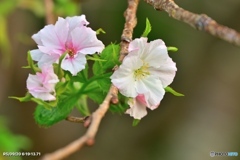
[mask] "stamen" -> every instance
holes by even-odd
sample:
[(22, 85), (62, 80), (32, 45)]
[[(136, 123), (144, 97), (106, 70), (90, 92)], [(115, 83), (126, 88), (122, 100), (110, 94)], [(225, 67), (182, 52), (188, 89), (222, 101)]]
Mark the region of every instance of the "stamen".
[(138, 69), (134, 71), (134, 73), (135, 81), (140, 80), (147, 76), (148, 75), (150, 75), (149, 69), (149, 65), (145, 63), (146, 64), (142, 64), (144, 65), (142, 66)]

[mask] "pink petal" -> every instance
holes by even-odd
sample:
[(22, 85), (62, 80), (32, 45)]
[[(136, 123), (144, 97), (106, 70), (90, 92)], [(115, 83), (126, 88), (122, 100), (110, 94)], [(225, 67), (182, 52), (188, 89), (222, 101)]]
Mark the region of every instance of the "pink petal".
[[(59, 34), (55, 32), (55, 26), (51, 25), (47, 25), (49, 26), (45, 26), (40, 32), (41, 42), (42, 40), (43, 46), (44, 46), (48, 48), (50, 49), (48, 50), (57, 49), (55, 50), (60, 50), (64, 48), (65, 46), (65, 44), (63, 44), (63, 40), (61, 38), (60, 40), (57, 34)], [(66, 31), (69, 29), (65, 27), (67, 26), (62, 26), (62, 30), (66, 30)], [(60, 37), (62, 37), (61, 35)]]
[(67, 20), (63, 19), (64, 18), (59, 17), (57, 22), (56, 23), (54, 27), (56, 35), (58, 38), (58, 39), (60, 46), (63, 46), (60, 48), (64, 48), (66, 42), (68, 38), (69, 25)]
[(103, 43), (99, 40), (98, 40), (96, 36), (96, 32), (94, 31), (90, 28), (83, 26), (82, 27), (78, 27), (76, 28), (71, 32), (72, 42), (74, 49), (83, 54), (93, 54), (97, 52), (101, 52), (104, 48), (104, 47)]

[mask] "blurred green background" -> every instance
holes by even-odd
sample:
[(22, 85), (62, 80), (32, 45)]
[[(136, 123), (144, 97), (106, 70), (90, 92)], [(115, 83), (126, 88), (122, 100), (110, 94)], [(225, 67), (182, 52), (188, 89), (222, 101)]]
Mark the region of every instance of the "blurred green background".
[[(137, 14), (138, 24), (134, 32), (134, 38), (141, 36), (145, 26), (146, 17), (148, 17), (152, 25), (152, 31), (149, 35), (149, 40), (163, 39), (168, 46), (175, 46), (179, 48), (178, 52), (169, 53), (178, 66), (177, 76), (171, 86), (178, 91), (186, 95), (183, 97), (176, 97), (167, 93), (159, 108), (153, 111), (148, 111), (148, 115), (143, 119), (137, 127), (132, 127), (132, 118), (127, 115), (113, 114), (109, 112), (103, 120), (96, 138), (95, 146), (85, 148), (66, 159), (73, 160), (83, 159), (90, 160), (192, 160), (205, 160), (212, 159), (209, 155), (210, 151), (222, 152), (235, 151), (240, 153), (240, 48), (199, 31), (195, 30), (188, 25), (170, 18), (166, 13), (157, 11), (141, 0)], [(86, 129), (81, 125), (63, 121), (49, 128), (41, 128), (34, 122), (33, 115), (35, 103), (21, 103), (7, 96), (23, 96), (26, 91), (26, 80), (29, 70), (20, 68), (26, 65), (27, 51), (37, 47), (30, 37), (45, 25), (44, 10), (41, 0), (16, 0), (18, 7), (13, 9), (8, 13), (1, 12), (0, 20), (5, 19), (7, 31), (0, 34), (0, 41), (5, 41), (4, 34), (8, 35), (9, 41), (9, 49), (6, 44), (1, 45), (0, 56), (0, 80), (0, 116), (4, 116), (7, 121), (7, 126), (11, 132), (17, 135), (24, 135), (31, 140), (32, 147), (26, 151), (39, 151), (43, 155), (64, 146), (84, 134)], [(61, 5), (65, 0), (58, 0), (59, 8), (56, 12), (60, 15), (70, 15), (76, 12), (85, 14), (93, 29), (103, 28), (107, 34), (102, 34), (98, 37), (107, 45), (111, 42), (119, 42), (124, 24), (123, 13), (127, 5), (127, 1), (93, 0), (74, 1), (75, 5)], [(207, 14), (221, 24), (240, 30), (240, 0), (175, 0), (180, 6), (193, 12)], [(237, 160), (239, 157), (217, 157), (218, 160)], [(4, 28), (4, 21), (0, 22), (0, 29)], [(37, 159), (37, 157), (25, 157), (22, 159)], [(91, 106), (92, 112), (98, 106)]]

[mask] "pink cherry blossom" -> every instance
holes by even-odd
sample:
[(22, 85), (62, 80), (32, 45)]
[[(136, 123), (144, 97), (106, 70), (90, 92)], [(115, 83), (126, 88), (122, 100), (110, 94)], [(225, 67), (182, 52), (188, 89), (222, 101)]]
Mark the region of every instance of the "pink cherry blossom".
[(45, 101), (52, 101), (56, 99), (54, 93), (55, 95), (55, 86), (58, 81), (59, 83), (59, 80), (56, 74), (54, 73), (52, 65), (48, 65), (47, 67), (46, 65), (41, 67), (42, 71), (41, 72), (37, 72), (36, 75), (29, 74), (28, 78), (27, 79), (27, 88), (29, 92), (33, 97), (38, 98)]
[(63, 60), (60, 67), (64, 70), (70, 71), (72, 75), (76, 75), (80, 71), (85, 68), (86, 60), (85, 56), (88, 54), (93, 54), (97, 52), (101, 52), (104, 48), (103, 42), (99, 41), (96, 36), (96, 32), (86, 26), (90, 23), (86, 20), (85, 15), (80, 15), (82, 16), (68, 17), (66, 19), (59, 17), (55, 25), (47, 25), (36, 34), (35, 33), (32, 37), (37, 44), (39, 48), (31, 51), (30, 52), (33, 60), (38, 61), (38, 66), (40, 67), (46, 64), (48, 65), (54, 63), (58, 63), (59, 59), (63, 53), (67, 53)]
[(156, 109), (163, 97), (165, 93), (164, 88), (170, 84), (171, 84), (175, 76), (177, 68), (175, 64), (172, 60), (168, 55), (167, 48), (162, 40), (156, 40), (149, 43), (147, 42), (147, 38), (140, 38), (132, 41), (129, 46), (129, 53), (124, 59), (118, 70), (115, 71), (111, 77), (112, 83), (119, 89), (120, 93), (128, 97), (132, 98), (130, 105), (130, 109), (126, 112), (135, 118), (140, 119), (147, 114), (146, 107), (152, 109)]

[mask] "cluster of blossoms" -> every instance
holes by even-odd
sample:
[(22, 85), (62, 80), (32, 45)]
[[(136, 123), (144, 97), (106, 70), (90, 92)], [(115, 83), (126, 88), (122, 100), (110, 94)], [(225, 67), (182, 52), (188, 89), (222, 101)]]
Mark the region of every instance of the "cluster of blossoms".
[(55, 25), (47, 25), (36, 34), (35, 33), (32, 37), (37, 44), (39, 49), (31, 50), (30, 52), (32, 59), (38, 62), (38, 67), (42, 69), (42, 73), (38, 73), (35, 75), (29, 75), (27, 82), (27, 87), (30, 93), (36, 98), (50, 101), (55, 99), (54, 94), (55, 90), (54, 89), (55, 85), (58, 81), (57, 77), (54, 73), (52, 63), (59, 63), (60, 57), (64, 54), (66, 54), (62, 61), (61, 66), (62, 69), (71, 72), (72, 75), (75, 75), (79, 72), (85, 68), (86, 60), (86, 54), (93, 54), (97, 52), (101, 52), (104, 48), (104, 44), (96, 38), (96, 32), (86, 26), (90, 23), (86, 20), (85, 15), (81, 15), (83, 16), (68, 17), (65, 19), (59, 18)]
[[(32, 36), (33, 40), (38, 44), (38, 49), (32, 50), (30, 52), (32, 59), (38, 62), (38, 66), (41, 70), (41, 72), (36, 73), (36, 75), (29, 74), (27, 81), (27, 88), (30, 94), (34, 97), (46, 101), (56, 100), (55, 93), (55, 86), (59, 81), (58, 76), (54, 73), (53, 64), (55, 63), (59, 65), (63, 70), (68, 71), (74, 76), (79, 72), (85, 68), (87, 54), (92, 54), (101, 52), (104, 48), (104, 44), (96, 38), (96, 32), (87, 26), (89, 23), (83, 14), (82, 16), (68, 17), (65, 19), (59, 18), (55, 25), (48, 25)], [(140, 119), (147, 115), (147, 107), (152, 110), (157, 108), (165, 93), (164, 88), (171, 84), (174, 78), (177, 69), (175, 64), (168, 55), (167, 48), (162, 40), (156, 40), (149, 43), (147, 42), (147, 38), (140, 38), (132, 41), (129, 46), (129, 53), (123, 61), (118, 70), (116, 70), (110, 78), (112, 83), (119, 89), (120, 93), (129, 98), (128, 103), (130, 108), (125, 112), (136, 119)]]
[(177, 68), (175, 64), (172, 60), (168, 55), (167, 48), (162, 40), (156, 40), (149, 43), (147, 42), (147, 38), (139, 38), (141, 39), (136, 39), (131, 42), (128, 49), (129, 53), (124, 59), (118, 70), (117, 69), (111, 77), (112, 83), (119, 89), (120, 93), (127, 97), (130, 97), (128, 103), (131, 107), (125, 112), (136, 119), (140, 119), (147, 115), (146, 107), (152, 110), (157, 108), (165, 93), (164, 88), (171, 84), (175, 76)]

